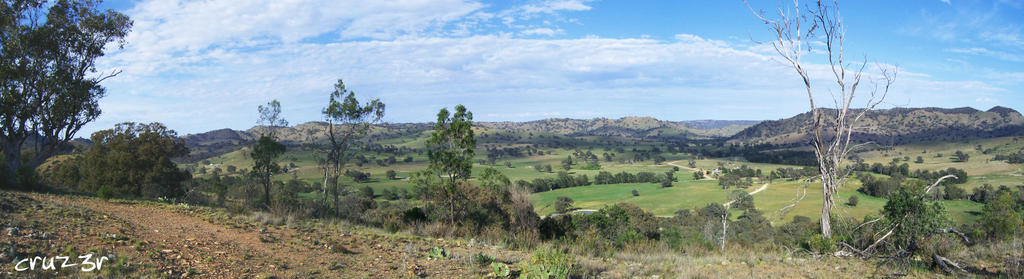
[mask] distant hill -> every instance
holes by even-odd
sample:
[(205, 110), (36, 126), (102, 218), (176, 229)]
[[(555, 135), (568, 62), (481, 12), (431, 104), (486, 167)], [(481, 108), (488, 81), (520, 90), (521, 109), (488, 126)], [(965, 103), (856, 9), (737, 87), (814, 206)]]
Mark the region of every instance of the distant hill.
[[(1024, 118), (1017, 110), (996, 106), (986, 112), (967, 107), (950, 109), (938, 108), (901, 108), (874, 110), (867, 113), (859, 125), (866, 128), (854, 134), (853, 140), (859, 142), (872, 142), (889, 145), (929, 141), (952, 141), (979, 138), (986, 138), (1024, 134)], [(797, 144), (810, 142), (811, 137), (810, 123), (812, 115), (809, 111), (790, 118), (762, 122), (745, 129), (731, 136), (729, 140), (748, 143)], [(823, 109), (827, 113), (836, 113), (835, 109)]]
[(742, 129), (758, 122), (745, 120), (736, 121), (724, 120), (702, 120), (677, 122), (660, 120), (650, 117), (624, 117), (617, 119), (600, 118), (590, 119), (574, 119), (562, 118), (548, 119), (524, 122), (483, 122), (475, 123), (476, 126), (490, 129), (543, 132), (573, 136), (604, 136), (646, 138), (650, 137), (665, 138), (694, 139), (703, 139), (727, 137)]
[[(495, 130), (548, 133), (569, 136), (601, 136), (635, 138), (688, 139), (702, 139), (725, 138), (757, 122), (745, 120), (736, 121), (726, 120), (702, 120), (675, 122), (659, 120), (651, 117), (626, 117), (617, 119), (598, 118), (581, 120), (564, 118), (539, 120), (524, 122), (474, 122), (474, 127)], [(267, 127), (258, 126), (244, 131), (224, 129), (182, 136), (192, 152), (185, 161), (195, 161), (230, 152), (254, 142), (261, 134), (269, 132)], [(276, 135), (283, 143), (294, 146), (311, 143), (327, 142), (326, 132), (327, 122), (313, 121), (290, 127), (277, 128)], [(394, 138), (419, 133), (433, 129), (431, 123), (389, 123), (374, 127), (371, 137), (378, 139)]]

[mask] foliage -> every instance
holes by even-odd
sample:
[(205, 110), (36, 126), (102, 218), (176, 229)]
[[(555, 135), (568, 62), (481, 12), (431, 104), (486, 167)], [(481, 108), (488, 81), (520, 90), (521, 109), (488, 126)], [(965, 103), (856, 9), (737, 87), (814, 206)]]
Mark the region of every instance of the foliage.
[(361, 105), (355, 96), (355, 93), (348, 90), (340, 78), (334, 86), (334, 90), (330, 93), (328, 105), (322, 111), (322, 115), (328, 123), (327, 144), (319, 163), (324, 170), (324, 181), (322, 185), (322, 198), (321, 203), (326, 206), (328, 196), (333, 198), (335, 210), (341, 208), (340, 197), (344, 194), (338, 179), (341, 175), (343, 169), (352, 155), (350, 151), (354, 141), (367, 133), (372, 123), (378, 122), (383, 118), (385, 106), (379, 99), (374, 99)]
[(93, 147), (80, 158), (62, 162), (58, 168), (67, 171), (49, 175), (48, 179), (58, 180), (88, 192), (96, 192), (105, 186), (113, 194), (152, 198), (161, 197), (180, 197), (183, 193), (183, 183), (190, 178), (189, 173), (178, 169), (171, 159), (186, 155), (188, 151), (183, 141), (179, 139), (174, 131), (168, 129), (160, 123), (140, 124), (125, 122), (117, 125), (113, 128), (96, 132), (92, 135)]
[(454, 224), (460, 210), (456, 208), (459, 197), (459, 180), (466, 181), (471, 175), (473, 157), (476, 143), (472, 129), (472, 114), (463, 105), (457, 105), (453, 114), (443, 107), (437, 115), (437, 121), (434, 126), (434, 131), (426, 142), (429, 161), (429, 167), (423, 176), (436, 176), (439, 180), (423, 185), (429, 194), (431, 202), (443, 204), (445, 209), (446, 218), (449, 224)]
[(569, 197), (559, 196), (561, 197), (557, 197), (557, 201), (554, 204), (555, 211), (558, 213), (563, 214), (567, 212), (572, 209), (574, 201), (570, 198)]
[(970, 156), (966, 153), (959, 150), (957, 150), (954, 155), (955, 159), (953, 160), (956, 162), (966, 162), (968, 161)]
[(852, 207), (856, 207), (858, 205), (859, 201), (859, 197), (855, 195), (851, 195), (848, 199), (847, 204), (848, 205)]
[(490, 167), (486, 167), (482, 172), (480, 176), (480, 186), (494, 193), (498, 193), (504, 190), (511, 185), (509, 178), (496, 169)]
[(449, 257), (451, 255), (442, 247), (438, 247), (436, 246), (431, 248), (428, 252), (427, 257), (429, 259), (445, 259)]
[(539, 279), (566, 279), (577, 272), (578, 265), (574, 256), (566, 253), (551, 249), (540, 249), (535, 252), (528, 261), (522, 263), (522, 278)]
[(635, 189), (634, 188), (631, 192), (633, 196), (639, 196), (639, 192)]
[(894, 247), (901, 247), (905, 249), (910, 249), (912, 243), (932, 234), (934, 230), (948, 227), (949, 221), (943, 206), (939, 202), (926, 203), (920, 194), (922, 189), (921, 185), (909, 185), (893, 193), (883, 208), (882, 213), (889, 225), (894, 230), (890, 239)]
[(730, 193), (730, 200), (734, 201), (731, 205), (731, 207), (742, 210), (754, 209), (754, 199), (752, 195), (743, 190), (735, 190)]
[[(98, 102), (105, 94), (105, 88), (99, 85), (103, 80), (115, 76), (118, 72), (96, 74), (95, 60), (104, 55), (107, 44), (123, 45), (133, 23), (125, 14), (109, 10), (101, 12), (98, 1), (69, 0), (52, 3), (45, 1), (4, 1), (0, 9), (0, 75), (0, 148), (3, 152), (6, 180), (3, 185), (24, 187), (34, 174), (34, 169), (68, 143), (84, 125), (95, 120), (101, 113)], [(25, 159), (22, 152), (26, 142), (32, 148)]]
[(511, 276), (511, 270), (508, 265), (503, 263), (497, 262), (492, 262), (490, 265), (491, 271), (488, 275), (492, 278), (503, 278)]
[(982, 214), (980, 222), (989, 237), (1000, 239), (1005, 239), (1010, 237), (1019, 235), (1024, 229), (1024, 214), (1021, 212), (1023, 208), (1017, 204), (1017, 202), (1009, 191), (1002, 191), (990, 202), (985, 205)]
[(286, 152), (286, 147), (269, 136), (261, 136), (252, 148), (250, 156), (253, 160), (253, 163), (251, 175), (258, 180), (264, 189), (264, 195), (263, 202), (265, 206), (269, 206), (271, 201), (270, 197), (271, 177), (275, 174), (280, 172), (281, 168), (274, 160)]
[(491, 264), (495, 261), (495, 257), (493, 256), (488, 255), (482, 252), (479, 252), (473, 255), (473, 261), (479, 266), (483, 267), (487, 266)]

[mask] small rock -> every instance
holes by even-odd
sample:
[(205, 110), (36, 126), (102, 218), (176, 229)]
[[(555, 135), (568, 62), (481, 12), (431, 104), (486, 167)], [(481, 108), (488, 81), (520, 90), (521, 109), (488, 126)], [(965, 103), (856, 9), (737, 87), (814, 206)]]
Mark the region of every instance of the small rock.
[(265, 233), (268, 231), (264, 228), (262, 228), (257, 231), (260, 233)]
[(45, 232), (43, 233), (38, 237), (41, 239), (50, 239), (51, 237), (51, 235), (49, 233)]
[(7, 232), (9, 236), (14, 236), (18, 234), (19, 230), (18, 228), (14, 227), (9, 227), (5, 229)]

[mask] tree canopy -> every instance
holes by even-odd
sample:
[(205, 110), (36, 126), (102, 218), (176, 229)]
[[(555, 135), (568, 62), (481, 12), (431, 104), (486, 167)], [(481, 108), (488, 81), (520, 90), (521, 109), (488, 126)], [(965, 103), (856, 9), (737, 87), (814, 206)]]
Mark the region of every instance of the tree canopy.
[[(70, 140), (86, 124), (100, 116), (98, 101), (106, 93), (100, 82), (119, 73), (96, 73), (95, 60), (105, 54), (105, 47), (113, 42), (121, 46), (132, 25), (128, 16), (112, 10), (98, 11), (98, 1), (62, 0), (51, 3), (39, 0), (5, 1), (0, 6), (0, 104), (0, 146), (3, 150), (7, 185), (21, 185), (20, 179), (44, 161)], [(31, 150), (27, 158), (22, 158), (22, 152), (27, 148)]]

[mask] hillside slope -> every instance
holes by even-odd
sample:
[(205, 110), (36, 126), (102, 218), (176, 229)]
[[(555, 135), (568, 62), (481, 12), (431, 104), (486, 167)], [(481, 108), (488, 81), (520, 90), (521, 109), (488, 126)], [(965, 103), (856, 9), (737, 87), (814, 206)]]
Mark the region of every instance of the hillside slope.
[[(980, 138), (989, 138), (1024, 134), (1024, 116), (1015, 110), (998, 106), (986, 111), (982, 111), (967, 107), (950, 109), (938, 108), (899, 108), (869, 111), (858, 126), (866, 128), (853, 134), (853, 140), (859, 142), (872, 142), (889, 145), (894, 145), (930, 141), (953, 141)], [(741, 131), (730, 137), (730, 141), (750, 143), (765, 143), (785, 145), (809, 142), (811, 134), (810, 125), (812, 113), (806, 112), (790, 118), (762, 122)], [(834, 114), (836, 109), (824, 109), (825, 113)], [(830, 123), (825, 125), (831, 127)]]
[[(531, 132), (548, 133), (569, 136), (596, 136), (640, 138), (693, 139), (710, 139), (727, 137), (758, 122), (746, 120), (735, 121), (727, 120), (702, 120), (675, 122), (660, 120), (649, 117), (625, 117), (618, 119), (597, 118), (593, 119), (548, 119), (525, 122), (475, 122), (474, 126), (479, 128), (517, 132)], [(257, 126), (243, 131), (223, 129), (183, 136), (185, 142), (192, 152), (186, 160), (191, 162), (224, 154), (250, 144), (263, 134), (269, 132), (268, 127)], [(283, 143), (293, 146), (312, 143), (323, 143), (327, 141), (327, 122), (313, 121), (290, 127), (277, 128), (274, 132)], [(431, 123), (389, 123), (375, 126), (369, 134), (372, 140), (392, 139), (420, 133), (433, 129)]]

